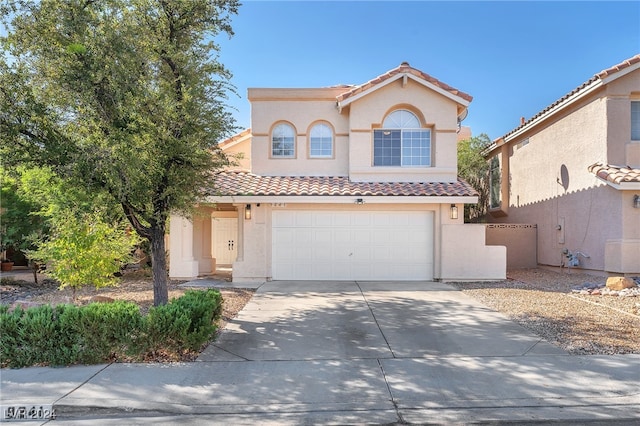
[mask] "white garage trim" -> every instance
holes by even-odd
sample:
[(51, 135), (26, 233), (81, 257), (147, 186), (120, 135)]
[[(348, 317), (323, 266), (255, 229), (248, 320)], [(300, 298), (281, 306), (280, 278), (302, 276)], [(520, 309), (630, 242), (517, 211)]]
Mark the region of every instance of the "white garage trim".
[(434, 212), (428, 211), (328, 211), (306, 210), (273, 211), (272, 222), (272, 279), (278, 280), (433, 280)]

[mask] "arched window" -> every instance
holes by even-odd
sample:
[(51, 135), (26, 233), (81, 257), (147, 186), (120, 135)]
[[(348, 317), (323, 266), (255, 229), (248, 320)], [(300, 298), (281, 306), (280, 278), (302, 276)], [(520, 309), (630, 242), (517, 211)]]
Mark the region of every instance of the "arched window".
[(272, 157), (289, 158), (293, 158), (295, 155), (295, 129), (290, 125), (285, 123), (281, 123), (273, 128), (272, 135)]
[(426, 167), (431, 165), (431, 131), (421, 127), (419, 119), (411, 112), (407, 110), (396, 110), (387, 116), (383, 123), (383, 128), (374, 130), (374, 166), (403, 166)]
[(322, 157), (325, 158), (333, 156), (333, 132), (330, 126), (324, 123), (320, 123), (313, 126), (310, 132), (310, 156), (318, 158)]

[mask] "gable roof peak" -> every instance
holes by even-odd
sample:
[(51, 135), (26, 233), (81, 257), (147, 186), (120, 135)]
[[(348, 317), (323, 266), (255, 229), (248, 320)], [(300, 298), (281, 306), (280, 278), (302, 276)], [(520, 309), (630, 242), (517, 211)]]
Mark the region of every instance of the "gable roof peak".
[(362, 96), (399, 78), (403, 75), (408, 75), (415, 80), (423, 82), (424, 85), (429, 86), (457, 102), (466, 106), (470, 103), (473, 98), (471, 95), (454, 88), (424, 72), (410, 66), (408, 62), (404, 61), (397, 67), (363, 84), (355, 86), (349, 90), (337, 96), (337, 102), (343, 106)]

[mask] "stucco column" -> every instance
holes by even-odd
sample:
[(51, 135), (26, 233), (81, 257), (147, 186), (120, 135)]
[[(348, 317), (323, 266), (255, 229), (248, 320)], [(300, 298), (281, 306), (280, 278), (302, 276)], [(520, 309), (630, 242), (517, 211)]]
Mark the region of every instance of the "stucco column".
[(193, 278), (198, 276), (198, 263), (193, 256), (193, 223), (188, 219), (182, 216), (175, 215), (171, 215), (169, 228), (170, 234), (170, 259), (169, 274), (171, 278)]

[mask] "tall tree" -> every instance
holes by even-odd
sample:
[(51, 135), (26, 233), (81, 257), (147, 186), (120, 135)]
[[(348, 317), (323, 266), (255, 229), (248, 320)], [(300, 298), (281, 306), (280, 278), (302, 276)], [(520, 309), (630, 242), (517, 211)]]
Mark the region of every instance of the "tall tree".
[(459, 142), (457, 151), (458, 159), (458, 174), (470, 184), (479, 193), (478, 203), (474, 205), (469, 204), (465, 205), (465, 221), (474, 222), (482, 221), (488, 211), (489, 189), (489, 166), (482, 154), (483, 149), (491, 144), (490, 138), (485, 134), (480, 135)]
[(226, 107), (227, 94), (234, 92), (230, 73), (218, 60), (219, 47), (214, 40), (221, 32), (233, 36), (230, 20), (240, 6), (236, 0), (16, 0), (3, 5), (0, 15), (7, 17), (8, 36), (1, 41), (7, 54), (0, 62), (0, 136), (3, 142), (0, 153), (9, 162), (30, 162), (49, 165), (61, 176), (71, 177), (81, 185), (107, 191), (119, 205), (137, 233), (150, 241), (154, 284), (154, 303), (158, 305), (168, 302), (168, 280), (164, 239), (168, 217), (172, 211), (188, 212), (211, 183), (213, 171), (229, 163), (216, 144), (233, 130), (234, 122)]

